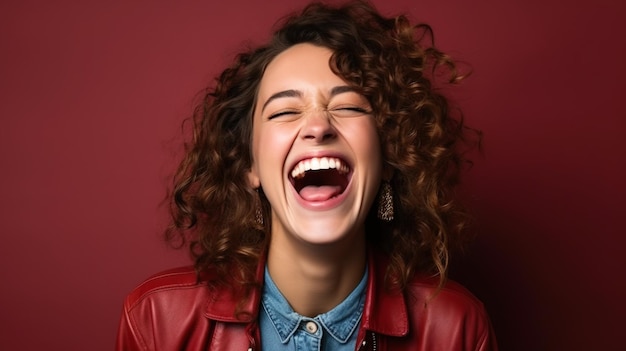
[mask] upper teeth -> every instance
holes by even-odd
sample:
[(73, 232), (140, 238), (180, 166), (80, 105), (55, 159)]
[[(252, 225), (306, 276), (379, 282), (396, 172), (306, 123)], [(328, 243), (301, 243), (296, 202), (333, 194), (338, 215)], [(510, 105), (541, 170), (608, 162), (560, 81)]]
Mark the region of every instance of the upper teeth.
[(310, 170), (335, 169), (344, 174), (349, 172), (349, 169), (340, 159), (332, 157), (323, 157), (319, 158), (316, 157), (300, 161), (292, 170), (291, 175), (294, 178), (299, 178), (303, 177), (305, 172)]

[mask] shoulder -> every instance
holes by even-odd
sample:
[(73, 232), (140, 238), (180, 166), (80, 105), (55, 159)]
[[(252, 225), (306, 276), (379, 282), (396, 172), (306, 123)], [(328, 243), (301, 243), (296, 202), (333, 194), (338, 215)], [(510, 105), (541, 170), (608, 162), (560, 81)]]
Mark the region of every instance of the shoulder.
[(118, 332), (118, 350), (131, 350), (178, 349), (183, 349), (185, 345), (205, 345), (207, 341), (206, 331), (209, 326), (209, 322), (205, 315), (207, 301), (210, 295), (208, 285), (199, 279), (193, 267), (183, 267), (165, 271), (152, 276), (136, 287), (126, 298)]
[(447, 348), (441, 348), (452, 350), (462, 349), (467, 350), (497, 350), (495, 338), (489, 318), (483, 303), (468, 290), (460, 284), (449, 279), (443, 287), (438, 288), (438, 277), (415, 277), (407, 287), (406, 293), (407, 305), (413, 326), (417, 328), (423, 335), (431, 340), (454, 340), (459, 344), (465, 344), (464, 348), (458, 348), (451, 345)]
[(126, 309), (130, 311), (147, 302), (154, 304), (155, 302), (168, 303), (173, 299), (178, 300), (179, 297), (188, 297), (195, 295), (199, 298), (206, 297), (208, 293), (206, 284), (200, 281), (193, 267), (188, 266), (171, 269), (161, 272), (150, 277), (137, 286), (126, 298), (125, 303)]
[(407, 287), (409, 297), (421, 301), (425, 307), (433, 306), (439, 308), (446, 308), (463, 312), (484, 312), (484, 307), (483, 303), (462, 285), (452, 280), (447, 280), (443, 287), (438, 287), (439, 282), (438, 277), (433, 277), (417, 276), (411, 281)]

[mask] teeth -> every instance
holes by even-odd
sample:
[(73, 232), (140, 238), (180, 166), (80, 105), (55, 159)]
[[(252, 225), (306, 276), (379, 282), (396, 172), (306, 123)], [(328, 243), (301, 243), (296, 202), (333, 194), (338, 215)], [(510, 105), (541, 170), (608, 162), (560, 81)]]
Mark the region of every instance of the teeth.
[(340, 159), (331, 157), (323, 157), (319, 158), (315, 157), (314, 158), (308, 159), (301, 161), (295, 166), (291, 172), (291, 176), (296, 179), (304, 177), (304, 173), (311, 170), (332, 169), (337, 169), (340, 173), (345, 174), (349, 172), (349, 168), (345, 165), (343, 163)]

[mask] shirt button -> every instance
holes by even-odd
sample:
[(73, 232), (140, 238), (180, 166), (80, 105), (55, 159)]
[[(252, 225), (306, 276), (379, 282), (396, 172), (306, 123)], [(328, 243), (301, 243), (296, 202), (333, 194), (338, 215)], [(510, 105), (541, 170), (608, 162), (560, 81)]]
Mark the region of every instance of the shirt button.
[(312, 321), (310, 321), (306, 323), (305, 327), (308, 332), (312, 334), (314, 334), (317, 332), (318, 328), (318, 327), (316, 323)]

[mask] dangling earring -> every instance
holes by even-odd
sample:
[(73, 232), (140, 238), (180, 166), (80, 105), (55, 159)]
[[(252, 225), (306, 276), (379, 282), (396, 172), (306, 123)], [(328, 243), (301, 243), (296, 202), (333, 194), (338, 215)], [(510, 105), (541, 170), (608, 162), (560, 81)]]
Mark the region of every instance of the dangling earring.
[(394, 214), (393, 199), (392, 188), (389, 182), (383, 180), (380, 190), (378, 200), (378, 206), (377, 217), (382, 220), (388, 222), (392, 221), (394, 218)]
[(256, 191), (257, 195), (255, 198), (255, 221), (259, 226), (263, 226), (264, 222), (262, 207), (261, 194), (260, 196), (259, 188), (257, 188)]

